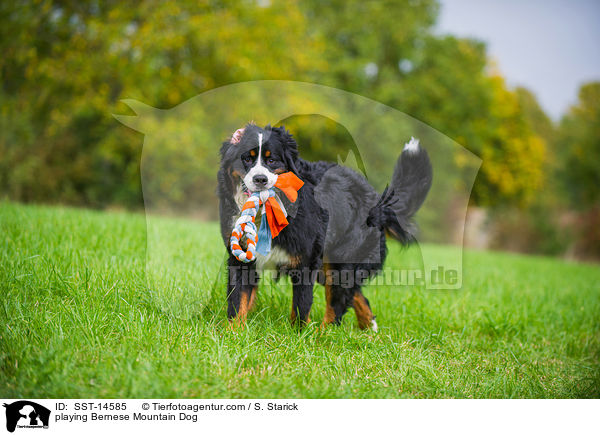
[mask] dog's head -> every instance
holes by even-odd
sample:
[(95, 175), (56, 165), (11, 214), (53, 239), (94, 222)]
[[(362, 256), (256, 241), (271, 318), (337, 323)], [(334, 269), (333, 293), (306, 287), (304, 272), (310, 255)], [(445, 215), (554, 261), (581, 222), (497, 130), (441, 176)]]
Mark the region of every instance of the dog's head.
[(265, 190), (273, 187), (277, 179), (278, 175), (290, 171), (297, 174), (296, 162), (298, 155), (297, 145), (291, 134), (283, 126), (275, 128), (268, 125), (264, 129), (253, 124), (249, 124), (242, 129), (237, 130), (230, 140), (223, 143), (221, 150), (221, 170), (232, 192), (239, 185), (246, 193)]

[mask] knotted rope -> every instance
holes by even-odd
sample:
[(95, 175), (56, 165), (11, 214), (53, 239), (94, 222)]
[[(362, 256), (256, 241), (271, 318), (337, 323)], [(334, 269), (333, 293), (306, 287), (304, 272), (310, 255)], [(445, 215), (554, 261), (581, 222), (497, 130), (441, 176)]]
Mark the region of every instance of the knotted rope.
[[(258, 192), (252, 192), (242, 208), (241, 215), (236, 221), (230, 239), (230, 248), (233, 255), (242, 262), (247, 263), (256, 260), (256, 252), (266, 256), (270, 251), (271, 239), (277, 236), (283, 228), (288, 225), (286, 209), (273, 188)], [(297, 192), (304, 184), (292, 171), (279, 175), (274, 186), (280, 189), (292, 203), (297, 200)], [(263, 206), (260, 230), (256, 229), (255, 218), (261, 205)], [(247, 251), (242, 250), (240, 241), (244, 235), (246, 237)]]

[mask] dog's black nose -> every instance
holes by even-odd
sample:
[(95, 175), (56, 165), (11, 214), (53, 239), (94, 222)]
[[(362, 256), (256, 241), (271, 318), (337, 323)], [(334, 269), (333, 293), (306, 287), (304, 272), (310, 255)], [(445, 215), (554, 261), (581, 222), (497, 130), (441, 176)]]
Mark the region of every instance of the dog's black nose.
[(263, 186), (267, 184), (268, 179), (266, 175), (264, 175), (258, 174), (253, 177), (253, 182), (257, 185), (261, 185)]

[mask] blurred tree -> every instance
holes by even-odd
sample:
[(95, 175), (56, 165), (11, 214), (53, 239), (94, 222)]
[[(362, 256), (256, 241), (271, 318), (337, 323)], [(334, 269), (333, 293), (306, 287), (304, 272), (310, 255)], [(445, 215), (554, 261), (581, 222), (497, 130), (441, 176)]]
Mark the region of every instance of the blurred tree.
[[(315, 0), (301, 3), (315, 34), (327, 40), (323, 55), (331, 69), (315, 76), (321, 82), (373, 98), (413, 116), (451, 137), (484, 160), (473, 193), (473, 203), (483, 205), (510, 203), (527, 204), (543, 184), (543, 164), (546, 147), (545, 138), (536, 134), (532, 119), (527, 118), (516, 93), (508, 90), (500, 74), (489, 72), (490, 67), (484, 44), (477, 41), (446, 36), (439, 37), (432, 34), (432, 26), (437, 18), (438, 4), (434, 1), (376, 2), (344, 2), (340, 0), (320, 1)], [(332, 145), (321, 148), (334, 149), (343, 137), (332, 138)], [(302, 131), (302, 135), (310, 135), (310, 131)]]
[[(431, 34), (439, 6), (435, 0), (405, 0), (392, 2), (292, 1), (286, 3), (215, 1), (198, 3), (191, 0), (172, 2), (147, 1), (131, 4), (120, 2), (30, 0), (0, 3), (0, 70), (1, 78), (0, 188), (11, 198), (27, 201), (57, 201), (96, 206), (117, 203), (136, 207), (141, 204), (139, 170), (142, 136), (119, 124), (110, 115), (126, 110), (119, 100), (133, 98), (161, 108), (171, 107), (204, 91), (233, 82), (261, 79), (286, 79), (315, 82), (368, 96), (412, 115), (458, 141), (485, 160), (474, 193), (474, 201), (479, 204), (528, 201), (542, 183), (541, 170), (545, 146), (543, 137), (536, 133), (513, 91), (509, 91), (500, 76), (490, 73), (483, 43)], [(297, 135), (306, 138), (305, 157), (337, 159), (340, 143), (349, 139), (346, 131), (330, 122), (297, 122)]]
[(26, 201), (58, 201), (99, 206), (115, 202), (128, 205), (139, 205), (141, 200), (139, 174), (141, 136), (119, 124), (110, 114), (124, 110), (119, 100), (131, 97), (161, 107), (173, 106), (203, 91), (232, 82), (265, 78), (276, 79), (303, 76), (320, 64), (319, 47), (306, 34), (307, 23), (294, 2), (288, 3), (285, 8), (249, 6), (235, 2), (196, 3), (190, 0), (178, 2), (147, 1), (134, 6), (115, 1), (59, 2), (46, 1), (2, 2), (0, 6), (0, 49), (5, 54), (0, 60), (2, 79), (0, 106), (3, 114), (0, 147), (2, 169), (1, 188), (9, 197)]
[(427, 38), (419, 58), (413, 62), (414, 67), (405, 77), (406, 90), (402, 93), (408, 113), (428, 123), (482, 158), (482, 166), (473, 191), (472, 204), (487, 206), (510, 203), (526, 204), (542, 184), (542, 164), (546, 145), (543, 139), (535, 134), (521, 107), (516, 94), (508, 89), (500, 75), (492, 71), (483, 44), (477, 41), (448, 36), (439, 38)]
[(560, 157), (564, 161), (563, 168), (560, 174), (572, 205), (576, 208), (584, 210), (594, 206), (600, 205), (600, 82), (593, 82), (584, 85), (580, 88), (578, 101), (576, 105), (572, 106), (567, 115), (563, 117), (559, 127), (558, 142)]
[(579, 258), (600, 259), (600, 178), (599, 173), (600, 164), (600, 83), (590, 83), (581, 87), (578, 101), (563, 118), (557, 129), (538, 105), (533, 95), (528, 90), (516, 89), (523, 113), (534, 132), (546, 141), (549, 151), (543, 163), (545, 175), (544, 188), (539, 190), (530, 204), (519, 210), (511, 206), (492, 210), (494, 239), (492, 245), (497, 248), (511, 248), (519, 251), (558, 254), (567, 251), (569, 255)]
[(526, 120), (534, 133), (544, 139), (544, 140), (550, 148), (556, 139), (556, 129), (552, 121), (540, 106), (535, 95), (529, 90), (523, 87), (517, 87), (515, 90), (520, 108)]
[(562, 194), (558, 177), (561, 160), (556, 157), (556, 127), (541, 108), (536, 98), (529, 90), (518, 87), (515, 91), (518, 99), (518, 103), (525, 118), (534, 133), (545, 141), (547, 149), (542, 164), (542, 168), (544, 176), (543, 187), (537, 191), (531, 201), (524, 207), (515, 207), (511, 205), (490, 209), (490, 219), (493, 223), (492, 247), (502, 249), (510, 249), (522, 252), (555, 255), (564, 253), (568, 246), (569, 240), (571, 234), (562, 222), (565, 212), (564, 208), (566, 203)]
[(557, 156), (561, 163), (560, 169), (558, 174), (570, 205), (579, 212), (575, 213), (573, 225), (574, 241), (571, 251), (574, 256), (589, 259), (600, 260), (600, 191), (600, 82), (592, 82), (581, 86), (577, 102), (562, 119), (558, 129)]

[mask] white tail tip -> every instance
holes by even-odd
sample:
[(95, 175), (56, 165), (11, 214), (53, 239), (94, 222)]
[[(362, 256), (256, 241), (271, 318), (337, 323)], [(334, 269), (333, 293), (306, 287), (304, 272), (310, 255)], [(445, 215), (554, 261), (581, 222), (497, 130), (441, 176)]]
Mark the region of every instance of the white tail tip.
[(412, 136), (409, 142), (405, 144), (403, 151), (407, 151), (412, 153), (416, 153), (419, 149), (419, 140), (413, 137)]

